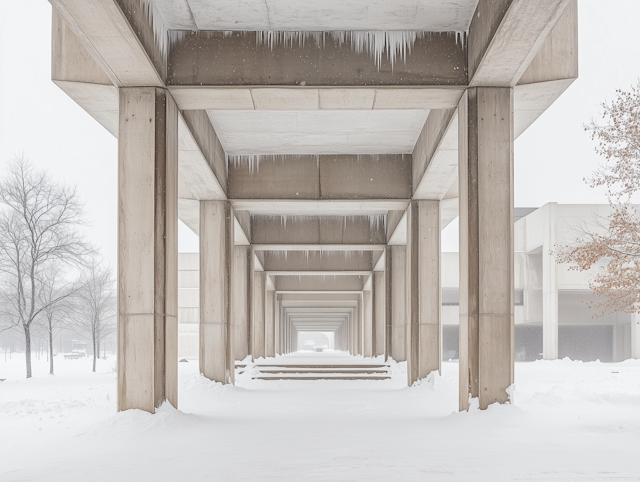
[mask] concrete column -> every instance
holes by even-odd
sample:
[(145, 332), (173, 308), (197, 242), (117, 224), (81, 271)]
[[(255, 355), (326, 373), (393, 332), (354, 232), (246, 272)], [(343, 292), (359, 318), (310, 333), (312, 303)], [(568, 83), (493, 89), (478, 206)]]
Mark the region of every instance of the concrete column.
[(232, 205), (227, 201), (200, 201), (200, 223), (199, 232), (200, 254), (200, 287), (199, 291), (200, 301), (200, 354), (199, 361), (201, 374), (212, 380), (223, 383), (233, 383), (235, 372), (233, 309), (234, 302), (232, 277), (235, 254), (234, 245), (234, 217)]
[(372, 292), (373, 298), (373, 348), (373, 356), (385, 355), (385, 333), (386, 305), (385, 300), (386, 296), (385, 277), (385, 273), (381, 271), (373, 273), (373, 288)]
[(265, 307), (265, 357), (275, 357), (275, 290), (266, 290)]
[(363, 355), (363, 350), (364, 342), (363, 344), (364, 329), (363, 325), (364, 321), (363, 296), (361, 292), (358, 296), (357, 307), (356, 325), (357, 343), (357, 355)]
[(514, 135), (513, 120), (513, 90), (509, 88), (479, 88), (469, 88), (460, 100), (458, 112), (459, 134), (460, 249), (460, 376), (459, 405), (461, 410), (468, 410), (469, 396), (478, 397), (481, 410), (494, 402), (504, 403), (508, 400), (507, 389), (514, 381), (514, 306), (513, 293), (514, 289), (513, 146)]
[(632, 313), (630, 316), (631, 318), (630, 328), (631, 344), (630, 342), (631, 350), (631, 359), (640, 359), (640, 314), (636, 313)]
[(406, 273), (406, 246), (388, 246), (387, 249), (390, 253), (390, 268), (387, 272), (390, 276), (389, 284), (391, 293), (389, 298), (391, 311), (391, 323), (388, 335), (390, 338), (390, 355), (396, 361), (407, 361), (405, 345), (407, 324), (406, 311), (407, 296), (406, 285), (407, 280)]
[(557, 203), (549, 203), (542, 207), (544, 220), (543, 229), (542, 264), (542, 292), (543, 298), (542, 303), (543, 335), (543, 358), (546, 360), (556, 360), (558, 357), (558, 267), (555, 255), (550, 252), (555, 249), (557, 242)]
[(232, 322), (234, 329), (234, 353), (236, 360), (243, 360), (249, 353), (249, 345), (248, 341), (249, 337), (250, 302), (248, 296), (248, 287), (249, 281), (248, 277), (249, 263), (251, 252), (250, 246), (235, 246), (234, 249), (235, 256), (233, 268), (234, 271), (232, 297), (233, 295), (233, 318)]
[(266, 286), (266, 273), (263, 271), (259, 272), (255, 272), (253, 276), (253, 283), (252, 298), (253, 304), (252, 317), (252, 355), (254, 360), (261, 357), (265, 357), (265, 308)]
[(279, 296), (276, 291), (275, 295), (274, 310), (274, 323), (275, 331), (274, 335), (275, 343), (274, 349), (276, 355), (282, 354), (281, 347), (281, 328), (280, 323), (281, 315), (280, 310), (281, 312), (280, 294)]
[(373, 321), (372, 290), (365, 290), (362, 295), (363, 301), (363, 356), (368, 357), (373, 356)]
[(152, 413), (166, 400), (177, 408), (177, 337), (177, 270), (178, 128), (178, 111), (172, 96), (164, 89), (142, 87), (119, 89), (118, 196), (118, 310), (117, 327), (118, 349), (118, 410), (141, 409)]
[(409, 302), (407, 306), (408, 329), (407, 346), (407, 368), (409, 385), (435, 371), (441, 372), (441, 287), (440, 264), (440, 201), (412, 201), (407, 211), (407, 262), (406, 271), (408, 278), (408, 288)]

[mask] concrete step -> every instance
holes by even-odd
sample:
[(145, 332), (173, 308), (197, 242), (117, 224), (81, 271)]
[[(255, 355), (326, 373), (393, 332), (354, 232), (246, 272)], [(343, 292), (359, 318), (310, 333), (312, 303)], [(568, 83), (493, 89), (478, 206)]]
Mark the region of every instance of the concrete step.
[(334, 374), (321, 376), (261, 376), (253, 377), (253, 379), (262, 380), (309, 380), (313, 381), (318, 380), (386, 380), (392, 378), (388, 375), (374, 375), (370, 376), (352, 375), (346, 375), (342, 376)]
[(372, 364), (352, 365), (335, 364), (315, 365), (307, 365), (297, 364), (293, 365), (283, 364), (278, 364), (268, 365), (262, 364), (264, 365), (255, 365), (254, 367), (259, 369), (288, 368), (315, 369), (380, 369), (384, 369), (388, 368), (388, 365), (381, 364), (377, 365)]
[(292, 367), (288, 367), (284, 368), (268, 369), (260, 368), (259, 371), (263, 374), (278, 374), (280, 373), (285, 374), (289, 373), (320, 374), (331, 374), (335, 373), (356, 374), (386, 374), (388, 370), (382, 369), (367, 369), (363, 370), (351, 369), (322, 369), (318, 370)]

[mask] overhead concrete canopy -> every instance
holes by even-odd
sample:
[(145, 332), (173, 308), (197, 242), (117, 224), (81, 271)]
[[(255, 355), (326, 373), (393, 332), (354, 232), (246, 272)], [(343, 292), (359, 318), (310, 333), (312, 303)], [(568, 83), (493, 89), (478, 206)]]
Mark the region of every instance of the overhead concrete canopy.
[(155, 0), (156, 8), (169, 29), (234, 30), (328, 31), (333, 30), (407, 30), (440, 31), (467, 31), (478, 0), (326, 0), (320, 1), (304, 0)]

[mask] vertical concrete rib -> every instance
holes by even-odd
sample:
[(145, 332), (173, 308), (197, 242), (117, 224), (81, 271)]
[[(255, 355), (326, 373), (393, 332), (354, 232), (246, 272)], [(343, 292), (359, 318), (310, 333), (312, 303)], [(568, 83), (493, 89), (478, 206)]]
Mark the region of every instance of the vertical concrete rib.
[(406, 342), (408, 325), (407, 322), (407, 312), (406, 308), (407, 302), (406, 248), (406, 246), (388, 246), (391, 252), (391, 267), (390, 271), (391, 285), (391, 350), (392, 356), (395, 361), (406, 361)]
[(468, 410), (469, 396), (479, 397), (479, 406), (483, 409), (493, 402), (505, 403), (508, 399), (507, 389), (513, 382), (514, 361), (513, 340), (514, 287), (513, 200), (513, 90), (509, 88), (481, 88), (469, 88), (459, 103), (459, 180), (460, 204), (460, 410)]
[(248, 246), (235, 246), (234, 249), (235, 256), (233, 270), (234, 270), (233, 285), (234, 288), (232, 292), (234, 308), (232, 324), (234, 329), (234, 355), (237, 360), (242, 360), (249, 354), (248, 337), (249, 313), (249, 304), (247, 300), (248, 292), (248, 265), (250, 249)]
[(362, 295), (363, 305), (363, 356), (368, 357), (373, 356), (373, 321), (372, 290), (364, 290)]
[(385, 336), (386, 305), (385, 300), (386, 296), (385, 273), (381, 271), (373, 273), (373, 323), (374, 337), (373, 356), (377, 356), (384, 355), (386, 343)]
[(177, 408), (177, 261), (178, 111), (174, 100), (166, 90), (152, 87), (136, 87), (119, 89), (118, 199), (118, 410), (141, 409), (152, 413), (166, 400)]
[(275, 357), (275, 313), (274, 315), (275, 307), (275, 291), (271, 290), (266, 290), (265, 307), (265, 357)]
[(235, 374), (234, 338), (233, 287), (232, 277), (234, 270), (234, 218), (233, 209), (228, 201), (200, 201), (200, 225), (199, 230), (200, 252), (200, 356), (199, 360), (201, 373), (211, 380), (223, 383), (233, 383)]

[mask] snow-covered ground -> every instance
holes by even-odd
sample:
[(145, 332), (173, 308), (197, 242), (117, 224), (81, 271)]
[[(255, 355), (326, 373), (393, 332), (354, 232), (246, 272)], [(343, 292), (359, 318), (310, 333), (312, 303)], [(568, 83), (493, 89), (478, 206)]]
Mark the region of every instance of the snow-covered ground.
[[(380, 381), (251, 381), (251, 368), (238, 377), (237, 387), (215, 384), (199, 377), (196, 360), (180, 364), (179, 411), (164, 405), (155, 416), (138, 410), (115, 414), (115, 387), (114, 359), (99, 362), (97, 374), (90, 373), (90, 360), (60, 360), (56, 357), (57, 376), (47, 376), (47, 360), (35, 361), (35, 378), (24, 381), (24, 359), (14, 354), (11, 361), (0, 360), (0, 396), (0, 481), (234, 481), (465, 481), (564, 480), (599, 481), (640, 480), (640, 360), (613, 364), (560, 361), (517, 364), (515, 405), (493, 406), (483, 412), (457, 413), (457, 363), (443, 363), (443, 376), (410, 388), (404, 387), (404, 364), (393, 364), (393, 379)], [(307, 353), (292, 360), (300, 363), (317, 362), (329, 354)]]

